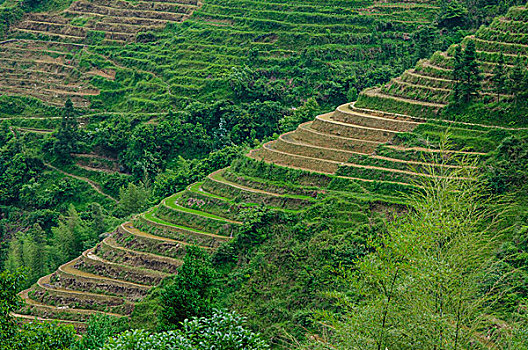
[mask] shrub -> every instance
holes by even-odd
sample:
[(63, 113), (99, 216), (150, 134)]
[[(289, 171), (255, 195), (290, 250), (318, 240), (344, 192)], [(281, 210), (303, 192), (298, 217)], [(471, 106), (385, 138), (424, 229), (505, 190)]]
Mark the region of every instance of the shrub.
[(259, 334), (256, 334), (244, 327), (245, 320), (234, 313), (215, 310), (210, 318), (195, 318), (183, 321), (181, 330), (153, 334), (143, 330), (128, 331), (109, 341), (101, 350), (183, 350), (187, 349), (192, 350), (236, 350), (240, 349), (253, 350), (260, 350), (269, 349), (269, 347)]

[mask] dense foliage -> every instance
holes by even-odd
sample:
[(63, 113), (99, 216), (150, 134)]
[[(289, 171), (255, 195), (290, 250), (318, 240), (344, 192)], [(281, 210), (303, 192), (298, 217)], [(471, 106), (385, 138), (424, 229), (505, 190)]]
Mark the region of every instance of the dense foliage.
[[(514, 48), (493, 58), (498, 64), (491, 71), (478, 60), (483, 51), (473, 40), (461, 40), (518, 1), (439, 1), (405, 5), (369, 1), (268, 1), (208, 0), (184, 23), (169, 23), (162, 29), (136, 34), (131, 42), (121, 46), (105, 40), (105, 32), (90, 30), (77, 54), (48, 51), (58, 61), (65, 58), (83, 78), (94, 71), (99, 73), (82, 82), (100, 91), (83, 98), (46, 104), (31, 97), (1, 96), (0, 115), (0, 349), (265, 349), (298, 346), (312, 349), (462, 349), (478, 346), (520, 349), (527, 344), (528, 140), (523, 130), (512, 131), (506, 127), (528, 125), (528, 69)], [(402, 94), (412, 102), (382, 101), (375, 96), (363, 98), (382, 110), (438, 118), (438, 114), (413, 101), (450, 103), (440, 115), (441, 120), (433, 120), (401, 133), (371, 153), (377, 158), (345, 151), (358, 167), (341, 162), (334, 177), (293, 168), (279, 167), (241, 155), (313, 119), (319, 112), (357, 98), (362, 89), (383, 84), (435, 51), (447, 49), (452, 43), (451, 58), (437, 52), (430, 61), (441, 66), (433, 90), (440, 91), (441, 97), (410, 83), (406, 88), (393, 84), (381, 90)], [(112, 265), (97, 272), (113, 278), (117, 274), (142, 292), (148, 285), (161, 284), (135, 299), (129, 318), (118, 320), (113, 315), (68, 315), (87, 324), (86, 334), (81, 341), (75, 338), (73, 327), (15, 323), (10, 313), (21, 309), (17, 293), (95, 245)], [(482, 175), (469, 165), (423, 184), (414, 184), (408, 164), (423, 172), (428, 148), (441, 153), (437, 146), (450, 128), (455, 152), (469, 149), (476, 160), (483, 160), (485, 180), (476, 183), (473, 178)], [(65, 9), (70, 4), (59, 0), (17, 2), (14, 7), (0, 7), (0, 36), (27, 11)], [(152, 219), (143, 236), (116, 231), (122, 256), (101, 243), (106, 234), (127, 219), (135, 223)], [(177, 263), (175, 270), (149, 271), (148, 260)], [(502, 212), (496, 194), (512, 196), (515, 213)], [(13, 35), (21, 39), (41, 39), (53, 46), (52, 36), (19, 32)], [(91, 20), (71, 13), (65, 17), (78, 30)], [(100, 285), (87, 289), (92, 295), (121, 296), (113, 289), (105, 294)], [(447, 168), (462, 164), (456, 159), (443, 159)], [(508, 126), (499, 128), (470, 125), (471, 122)], [(188, 219), (190, 227), (182, 227), (180, 220)], [(82, 301), (76, 300), (74, 308), (83, 309)], [(124, 265), (130, 259), (142, 267)], [(186, 242), (182, 230), (194, 238)], [(62, 282), (60, 273), (49, 279)], [(10, 272), (25, 268), (24, 275)], [(193, 245), (209, 245), (205, 251)], [(309, 203), (304, 211), (298, 203)]]
[(186, 349), (193, 350), (211, 350), (215, 349), (230, 350), (244, 349), (253, 350), (260, 350), (269, 349), (268, 345), (260, 336), (245, 328), (244, 319), (234, 313), (216, 310), (210, 316), (190, 319), (183, 321), (179, 330), (152, 334), (146, 331), (138, 330), (126, 332), (111, 340), (101, 349), (104, 350), (119, 350), (123, 349), (140, 350), (182, 350)]

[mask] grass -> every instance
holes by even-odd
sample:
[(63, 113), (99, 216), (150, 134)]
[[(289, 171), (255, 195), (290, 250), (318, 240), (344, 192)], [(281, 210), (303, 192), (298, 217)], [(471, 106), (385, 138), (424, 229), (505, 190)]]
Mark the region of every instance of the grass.
[(185, 207), (178, 205), (176, 202), (177, 199), (180, 198), (182, 193), (181, 192), (179, 193), (174, 195), (164, 200), (164, 203), (169, 207), (178, 211), (180, 211), (196, 215), (201, 216), (220, 221), (225, 221), (227, 222), (230, 221), (225, 218), (206, 212)]
[[(285, 198), (300, 199), (312, 201), (314, 201), (314, 198), (309, 196), (290, 194), (273, 194), (273, 196)], [(217, 173), (210, 176), (213, 178), (213, 179), (228, 185), (228, 186), (232, 184), (235, 185), (239, 185), (235, 183), (228, 180), (223, 177), (221, 173)], [(258, 182), (265, 184), (266, 184), (267, 181), (261, 178), (258, 179), (254, 178), (244, 177), (247, 179), (251, 181)], [(249, 189), (245, 190), (243, 188), (242, 191), (252, 191)], [(238, 186), (245, 187), (250, 187), (248, 186), (240, 185)], [(273, 190), (268, 192), (273, 193)], [(265, 192), (267, 191), (263, 190), (261, 190)], [(254, 193), (259, 193), (258, 191)]]
[(156, 223), (184, 230), (195, 232), (200, 234), (209, 235), (210, 235), (210, 233), (192, 228), (187, 227), (185, 226), (179, 225), (166, 221), (155, 216), (156, 210), (157, 212), (157, 207), (148, 211), (143, 214), (148, 220)]

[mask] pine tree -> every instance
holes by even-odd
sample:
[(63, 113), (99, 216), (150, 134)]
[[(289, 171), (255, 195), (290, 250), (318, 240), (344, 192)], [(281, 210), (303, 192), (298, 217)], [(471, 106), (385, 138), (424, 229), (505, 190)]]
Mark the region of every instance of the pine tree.
[(494, 67), (491, 80), (493, 84), (493, 90), (497, 96), (497, 102), (500, 102), (500, 95), (506, 92), (506, 77), (504, 63), (504, 56), (502, 52), (501, 52), (497, 63)]
[(456, 103), (470, 103), (474, 97), (477, 96), (481, 86), (482, 77), (479, 66), (476, 60), (476, 50), (475, 41), (468, 41), (464, 52), (458, 45), (455, 52), (455, 63), (453, 73), (453, 77), (455, 81), (454, 94), (453, 96)]
[(453, 78), (455, 84), (453, 94), (453, 100), (458, 103), (461, 99), (461, 85), (463, 74), (463, 66), (462, 49), (461, 45), (457, 45), (455, 49), (454, 57)]
[(25, 232), (20, 232), (12, 238), (9, 245), (8, 256), (6, 262), (6, 268), (12, 271), (22, 268), (25, 268), (27, 272), (27, 283), (30, 285), (47, 272), (47, 248), (43, 239), (44, 232), (39, 224), (36, 224)]
[(62, 219), (57, 227), (52, 228), (53, 238), (53, 255), (55, 260), (55, 264), (61, 264), (77, 256), (85, 248), (83, 242), (90, 240), (89, 233), (92, 230), (87, 230), (74, 207), (71, 205), (68, 211), (68, 217)]
[(146, 209), (150, 195), (150, 191), (148, 187), (143, 183), (137, 185), (130, 183), (127, 188), (123, 187), (120, 190), (119, 203), (118, 207), (123, 215), (129, 215), (134, 213), (138, 213)]
[(14, 271), (23, 266), (22, 247), (22, 242), (15, 236), (10, 241), (7, 255), (7, 259), (5, 263), (6, 270)]
[(36, 224), (24, 234), (22, 248), (22, 252), (24, 264), (29, 270), (28, 277), (28, 281), (31, 283), (35, 282), (38, 278), (44, 275), (48, 272), (47, 265), (47, 251), (44, 238), (45, 233), (38, 223)]
[(513, 95), (516, 103), (520, 102), (523, 95), (525, 95), (528, 88), (528, 79), (525, 67), (524, 68), (523, 62), (520, 56), (517, 56), (515, 64), (508, 77), (509, 82), (508, 87), (509, 93)]
[(78, 124), (75, 115), (74, 107), (72, 102), (69, 98), (65, 104), (62, 116), (61, 124), (56, 136), (56, 140), (53, 147), (54, 152), (58, 160), (62, 162), (67, 162), (71, 160), (71, 153), (75, 152), (77, 148), (78, 138)]
[(462, 85), (462, 96), (467, 104), (469, 103), (475, 95), (477, 95), (481, 87), (482, 78), (479, 66), (476, 60), (476, 49), (475, 42), (472, 40), (467, 43), (466, 49), (464, 50), (463, 63), (464, 80), (465, 84)]

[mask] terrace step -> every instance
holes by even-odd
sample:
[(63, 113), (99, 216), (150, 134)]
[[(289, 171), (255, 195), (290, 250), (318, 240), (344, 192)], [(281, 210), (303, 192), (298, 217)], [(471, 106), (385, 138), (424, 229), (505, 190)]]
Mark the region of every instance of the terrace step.
[(219, 217), (231, 219), (236, 221), (240, 213), (241, 209), (246, 206), (242, 203), (236, 203), (231, 199), (219, 196), (212, 193), (208, 192), (202, 188), (203, 182), (189, 185), (179, 196), (176, 200), (177, 204), (183, 207), (199, 210)]
[(265, 190), (251, 187), (230, 181), (222, 176), (226, 169), (222, 169), (208, 175), (204, 187), (207, 191), (220, 195), (228, 196), (223, 192), (227, 191), (231, 194), (227, 197), (236, 198), (237, 201), (247, 203), (251, 203), (262, 204), (273, 207), (292, 209), (299, 209), (308, 206), (312, 204), (312, 199), (305, 196), (301, 196), (284, 193), (277, 193), (270, 190)]
[(115, 263), (102, 258), (95, 254), (95, 248), (84, 251), (80, 259), (79, 263), (75, 265), (75, 268), (79, 270), (118, 280), (152, 286), (157, 284), (170, 275), (162, 272), (144, 268), (139, 268), (128, 265)]
[[(25, 307), (21, 310), (17, 311), (21, 314), (30, 316), (31, 315), (47, 318), (58, 319), (62, 317), (68, 319), (71, 317), (75, 317), (79, 319), (71, 320), (73, 321), (86, 322), (93, 314), (100, 314), (118, 318), (124, 317), (124, 315), (102, 311), (82, 309), (78, 309), (67, 307), (59, 307), (42, 303), (31, 299), (28, 294), (30, 290), (28, 289), (18, 294), (25, 301)], [(64, 314), (72, 315), (64, 317)], [(37, 315), (33, 314), (36, 310)]]
[[(142, 231), (136, 228), (129, 222), (118, 227), (115, 233), (115, 238), (117, 242), (130, 249), (157, 254), (175, 259), (180, 259), (185, 255), (186, 247), (191, 244), (185, 242), (150, 234)], [(202, 246), (203, 249), (207, 251), (212, 251), (211, 247)]]
[[(252, 150), (248, 155), (251, 158), (277, 165), (301, 170), (311, 172), (321, 173), (331, 175), (335, 175), (340, 166), (345, 164), (342, 162), (328, 161), (314, 158), (296, 155), (278, 151), (270, 147), (268, 142), (261, 148)], [(382, 182), (399, 185), (400, 186), (409, 187), (410, 183), (388, 180), (381, 180), (347, 176), (337, 176), (335, 177), (361, 182)]]
[(148, 18), (152, 18), (176, 22), (180, 22), (188, 15), (184, 13), (179, 13), (140, 9), (138, 10), (132, 9), (111, 7), (83, 1), (76, 1), (70, 6), (69, 10), (83, 13), (85, 15), (91, 15), (95, 14), (125, 18), (129, 17)]
[(176, 194), (167, 198), (162, 201), (162, 205), (174, 210), (187, 212), (188, 213), (197, 215), (202, 216), (207, 215), (208, 219), (227, 222), (235, 224), (243, 224), (239, 221), (233, 220), (228, 218), (212, 214), (204, 211), (193, 209), (183, 206), (178, 203), (178, 200), (181, 196), (181, 194)]
[(436, 116), (440, 110), (447, 105), (443, 103), (426, 102), (393, 95), (382, 92), (380, 88), (371, 88), (363, 91), (360, 96), (367, 96), (368, 98), (375, 99), (379, 110), (387, 111), (391, 113), (398, 114), (399, 110), (407, 110), (409, 115), (411, 115), (420, 118)]
[(411, 83), (404, 81), (400, 78), (394, 78), (387, 84), (382, 87), (381, 91), (388, 94), (405, 98), (412, 97), (413, 100), (432, 103), (447, 104), (452, 91), (451, 89), (436, 88), (426, 85), (422, 85), (415, 83)]
[(388, 130), (396, 132), (408, 132), (414, 130), (420, 123), (412, 118), (409, 118), (402, 115), (388, 115), (381, 117), (377, 115), (365, 113), (358, 110), (349, 108), (349, 104), (345, 104), (338, 107), (332, 116), (333, 120), (365, 127)]
[(30, 296), (32, 300), (37, 300), (42, 302), (49, 301), (57, 305), (64, 305), (62, 306), (75, 305), (79, 309), (84, 309), (102, 311), (110, 309), (114, 313), (125, 315), (130, 313), (133, 309), (133, 305), (121, 297), (71, 290), (52, 285), (51, 275), (44, 276), (38, 280), (36, 286), (32, 287), (32, 291), (35, 296)]
[(298, 141), (316, 146), (325, 146), (331, 148), (340, 149), (359, 153), (368, 154), (372, 153), (382, 142), (378, 141), (362, 140), (362, 139), (339, 136), (318, 131), (312, 128), (313, 121), (311, 121), (300, 125), (292, 135), (292, 137)]
[(117, 295), (122, 295), (127, 299), (133, 301), (139, 300), (146, 295), (151, 286), (118, 280), (82, 271), (75, 268), (75, 265), (79, 263), (80, 257), (59, 267), (57, 271), (54, 274), (57, 281), (54, 283), (64, 287), (67, 289), (82, 291), (87, 290), (100, 292), (104, 294)]
[(88, 107), (91, 103), (87, 100), (74, 95), (64, 95), (64, 96), (52, 94), (48, 92), (44, 91), (39, 92), (29, 88), (11, 87), (4, 86), (0, 85), (0, 95), (26, 96), (30, 96), (39, 99), (48, 104), (63, 107), (67, 98), (70, 98), (76, 107)]
[[(329, 148), (314, 146), (291, 139), (289, 134), (282, 134), (279, 138), (273, 145), (276, 150), (288, 153), (300, 155), (312, 158), (316, 158), (326, 160), (331, 160), (348, 164), (365, 165), (363, 164), (355, 163), (352, 159), (356, 158), (367, 157), (367, 155), (355, 152), (350, 152)], [(375, 160), (382, 161), (386, 163), (393, 163), (396, 169), (405, 170), (401, 168), (408, 168), (409, 170), (413, 167), (427, 168), (433, 166), (443, 168), (457, 169), (461, 168), (460, 166), (444, 164), (434, 164), (411, 160), (403, 160), (384, 156), (374, 155), (368, 155), (368, 158)]]
[(175, 273), (184, 262), (181, 260), (150, 253), (137, 251), (126, 248), (118, 244), (113, 237), (107, 237), (97, 246), (95, 252), (100, 256), (115, 263), (145, 268), (168, 273)]
[(282, 134), (273, 145), (274, 149), (287, 153), (295, 154), (313, 158), (324, 159), (340, 162), (346, 162), (354, 155), (360, 154), (360, 153), (328, 147), (317, 146), (299, 141), (294, 138), (294, 132), (289, 132), (291, 133)]
[(222, 235), (230, 238), (240, 224), (241, 223), (230, 220), (224, 220), (207, 213), (182, 207), (167, 205), (165, 201), (162, 201), (154, 215), (159, 218), (170, 223), (187, 227), (190, 227), (196, 230), (208, 232), (218, 235)]
[(72, 325), (77, 332), (82, 332), (86, 329), (87, 325), (86, 323), (66, 320), (55, 319), (51, 319), (20, 314), (14, 313), (9, 314), (19, 322), (28, 323), (36, 322), (43, 323), (51, 323), (56, 322), (63, 325)]
[[(412, 84), (423, 85), (429, 86), (435, 88), (449, 89), (450, 90), (454, 88), (455, 82), (451, 79), (441, 78), (428, 75), (422, 73), (414, 69), (406, 70), (401, 77), (401, 81)], [(449, 70), (448, 73), (452, 74)]]
[(333, 120), (333, 113), (326, 114), (317, 116), (311, 127), (315, 130), (320, 132), (349, 138), (353, 138), (377, 142), (384, 143), (392, 139), (397, 133), (397, 132), (380, 128), (374, 128), (355, 125)]
[(210, 248), (216, 248), (225, 242), (229, 240), (229, 237), (203, 232), (187, 227), (173, 224), (159, 218), (149, 218), (146, 214), (139, 216), (139, 220), (146, 225), (160, 229), (162, 233), (156, 232), (159, 236), (175, 239), (184, 242)]

